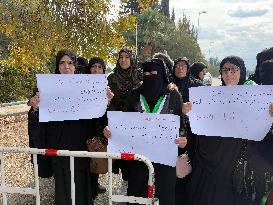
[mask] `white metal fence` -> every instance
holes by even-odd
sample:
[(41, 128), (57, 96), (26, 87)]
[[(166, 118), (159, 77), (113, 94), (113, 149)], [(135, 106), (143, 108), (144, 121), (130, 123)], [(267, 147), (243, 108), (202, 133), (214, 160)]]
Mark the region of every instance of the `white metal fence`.
[[(94, 152), (80, 151), (54, 150), (48, 149), (23, 148), (12, 147), (0, 147), (0, 158), (1, 162), (0, 167), (1, 181), (0, 192), (3, 196), (3, 205), (7, 205), (7, 194), (11, 193), (28, 194), (36, 196), (36, 205), (40, 205), (39, 181), (38, 172), (37, 155), (60, 156), (65, 156), (70, 157), (71, 183), (71, 193), (72, 205), (75, 205), (75, 195), (74, 172), (74, 158), (77, 157), (102, 158), (108, 158), (108, 178), (109, 182), (108, 186), (109, 194), (109, 205), (112, 205), (112, 202), (125, 202), (134, 203), (155, 205), (159, 205), (158, 199), (154, 198), (154, 169), (152, 163), (145, 156), (135, 154), (119, 153)], [(149, 172), (148, 186), (147, 188), (148, 198), (129, 196), (117, 195), (113, 195), (112, 190), (112, 159), (131, 160), (136, 160), (144, 162), (148, 166)], [(4, 163), (3, 153), (27, 153), (33, 155), (34, 172), (35, 188), (28, 188), (8, 187), (5, 182), (5, 178)]]

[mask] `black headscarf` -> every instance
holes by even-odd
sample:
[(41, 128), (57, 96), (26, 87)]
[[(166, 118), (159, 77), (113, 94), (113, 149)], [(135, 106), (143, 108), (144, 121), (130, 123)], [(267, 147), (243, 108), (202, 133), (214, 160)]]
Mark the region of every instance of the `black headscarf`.
[(251, 79), (254, 80), (257, 84), (261, 84), (262, 83), (261, 81), (260, 70), (261, 66), (269, 66), (269, 64), (267, 65), (263, 65), (263, 63), (264, 61), (273, 59), (273, 47), (269, 48), (267, 48), (265, 49), (259, 53), (258, 53), (256, 57), (257, 61), (256, 69), (254, 74)]
[(66, 50), (60, 50), (57, 54), (56, 59), (56, 63), (55, 74), (60, 74), (59, 67), (60, 59), (61, 61), (62, 57), (66, 55), (66, 56), (70, 57), (71, 61), (72, 60), (75, 67), (76, 69), (77, 67), (77, 60), (76, 56), (72, 51)]
[[(238, 85), (243, 85), (246, 80), (246, 69), (243, 59), (237, 56), (229, 56), (225, 57), (221, 62), (220, 65), (220, 72), (224, 64), (228, 62), (239, 67), (240, 69), (240, 77)], [(222, 85), (225, 86), (225, 83), (222, 77), (221, 75), (221, 77)]]
[(143, 83), (141, 91), (150, 107), (153, 108), (160, 97), (162, 95), (166, 92), (167, 87), (169, 80), (167, 75), (166, 77), (166, 69), (168, 69), (165, 64), (161, 59), (155, 59), (157, 58), (145, 61), (142, 65), (143, 72), (146, 72), (157, 71), (158, 75), (144, 75), (143, 78)]
[(94, 57), (90, 59), (89, 62), (87, 72), (89, 75), (91, 72), (91, 70), (90, 70), (92, 66), (92, 65), (96, 64), (96, 63), (101, 65), (103, 69), (104, 73), (105, 73), (106, 68), (105, 63), (103, 59), (98, 57)]
[[(127, 49), (123, 49), (118, 53), (118, 57), (115, 69), (114, 68), (113, 83), (115, 83), (116, 84), (120, 92), (121, 91), (125, 91), (130, 90), (138, 86), (140, 81), (138, 72), (134, 63), (134, 58), (131, 50)], [(120, 56), (122, 52), (123, 52), (127, 53), (130, 58), (131, 63), (130, 67), (126, 69), (122, 69), (120, 66), (119, 61)]]
[(158, 52), (160, 53), (155, 53), (152, 58), (158, 58), (164, 61), (164, 62), (169, 70), (172, 71), (174, 64), (173, 60), (171, 58), (168, 54), (162, 53)]
[[(183, 102), (187, 102), (189, 101), (188, 97), (189, 95), (189, 91), (188, 91), (190, 84), (190, 68), (188, 60), (186, 57), (182, 57), (175, 60), (173, 70), (173, 83), (178, 87), (179, 91), (182, 95), (183, 99)], [(177, 63), (182, 61), (185, 62), (187, 66), (187, 71), (186, 76), (182, 78), (178, 78), (175, 74), (175, 71)]]
[(190, 71), (191, 75), (193, 78), (201, 80), (199, 77), (200, 72), (205, 68), (207, 68), (207, 67), (204, 63), (197, 61), (199, 62), (196, 62), (191, 65)]
[(273, 85), (273, 62), (266, 62), (262, 63), (259, 69), (259, 75), (260, 81), (262, 85)]
[(88, 62), (86, 58), (82, 57), (78, 57), (77, 60), (78, 65), (77, 69), (77, 73), (83, 74), (86, 73), (87, 68), (88, 66)]

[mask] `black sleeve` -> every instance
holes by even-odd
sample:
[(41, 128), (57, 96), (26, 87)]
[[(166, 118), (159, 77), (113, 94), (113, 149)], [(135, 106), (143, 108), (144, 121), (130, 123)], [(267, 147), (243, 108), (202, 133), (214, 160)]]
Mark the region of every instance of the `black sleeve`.
[(46, 123), (40, 123), (39, 120), (39, 111), (34, 111), (32, 107), (31, 108), (28, 113), (28, 128), (29, 142), (29, 146), (33, 148), (39, 148), (41, 149), (46, 148)]
[(187, 138), (187, 144), (185, 148), (178, 148), (178, 154), (180, 155), (186, 152), (187, 152), (191, 160), (193, 160), (194, 156), (194, 150), (196, 138), (196, 135), (191, 132), (190, 124), (188, 116), (182, 113), (182, 106), (183, 102), (182, 97), (181, 95), (175, 94), (176, 102), (176, 114), (180, 116), (180, 134), (184, 134)]
[(273, 164), (273, 127), (272, 125), (269, 131), (263, 140), (259, 142), (255, 142), (256, 145), (257, 143), (257, 148), (262, 156), (268, 160)]
[(93, 124), (92, 124), (94, 132), (93, 136), (94, 135), (95, 136), (104, 137), (103, 130), (108, 124), (107, 113), (107, 111), (102, 117), (94, 119), (92, 121)]
[(140, 98), (140, 91), (139, 89), (135, 89), (133, 90), (132, 90), (128, 96), (126, 103), (125, 110), (125, 112), (137, 112), (136, 108), (136, 104), (139, 102)]

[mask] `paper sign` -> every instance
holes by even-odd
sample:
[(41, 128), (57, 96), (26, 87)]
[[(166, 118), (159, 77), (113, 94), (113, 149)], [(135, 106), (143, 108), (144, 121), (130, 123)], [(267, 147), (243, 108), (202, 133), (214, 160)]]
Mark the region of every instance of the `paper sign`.
[(269, 114), (269, 106), (272, 101), (273, 103), (273, 86), (270, 85), (266, 86), (256, 86), (242, 85), (240, 86), (232, 86), (200, 87), (190, 88), (190, 100), (192, 103), (192, 110), (189, 114), (189, 117), (192, 131), (196, 134), (201, 135), (214, 136), (231, 137), (247, 139), (259, 141), (264, 138), (272, 125), (273, 119)]
[(40, 94), (39, 117), (40, 122), (71, 120), (87, 119), (98, 118), (102, 116), (106, 112), (107, 106), (107, 98), (106, 94), (107, 86), (107, 79), (106, 75), (102, 74), (98, 74), (94, 75), (88, 74), (85, 75), (81, 74), (37, 74), (37, 84)]
[(108, 152), (115, 153), (131, 153), (143, 155), (150, 159), (153, 162), (171, 166), (175, 167), (178, 151), (178, 146), (174, 144), (174, 140), (179, 136), (180, 121), (180, 117), (175, 115), (169, 114), (142, 113), (132, 112), (107, 112), (109, 127), (112, 134), (112, 138), (108, 141)]

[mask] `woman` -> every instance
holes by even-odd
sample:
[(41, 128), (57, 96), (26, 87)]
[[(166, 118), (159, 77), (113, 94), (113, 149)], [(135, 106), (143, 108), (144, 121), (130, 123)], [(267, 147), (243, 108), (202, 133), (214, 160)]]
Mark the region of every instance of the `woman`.
[[(109, 106), (108, 110), (115, 111), (125, 111), (126, 107), (126, 103), (129, 95), (134, 88), (138, 88), (140, 86), (142, 78), (141, 71), (136, 68), (134, 61), (133, 55), (131, 50), (127, 49), (121, 49), (118, 54), (118, 57), (115, 69), (108, 77), (108, 85), (113, 93), (114, 96)], [(118, 160), (117, 159), (113, 165), (113, 172), (117, 174), (119, 173), (119, 167), (122, 172), (122, 176), (123, 180), (127, 181), (126, 170), (126, 166), (127, 162)], [(126, 183), (122, 185), (126, 186)]]
[(189, 102), (189, 89), (190, 87), (194, 87), (203, 86), (203, 83), (199, 80), (191, 77), (190, 71), (191, 71), (188, 60), (186, 57), (182, 57), (175, 60), (173, 70), (173, 82), (178, 88), (183, 98), (183, 101), (184, 103)]
[(191, 69), (191, 75), (193, 78), (201, 81), (201, 83), (203, 83), (204, 77), (206, 73), (207, 66), (203, 63), (198, 61), (198, 62), (193, 63), (190, 69)]
[(108, 84), (110, 88), (114, 94), (114, 96), (110, 104), (111, 110), (120, 111), (124, 111), (127, 99), (130, 93), (134, 88), (138, 88), (140, 86), (142, 78), (141, 72), (135, 67), (132, 51), (128, 49), (122, 49), (118, 54), (118, 58), (115, 69), (114, 70), (108, 77)]
[[(178, 88), (182, 96), (184, 104), (185, 103), (189, 102), (189, 89), (190, 87), (194, 87), (203, 86), (202, 82), (199, 80), (192, 77), (190, 77), (190, 69), (189, 65), (188, 60), (186, 57), (182, 57), (175, 60), (174, 66), (173, 69), (173, 82)], [(191, 174), (189, 174), (189, 175), (183, 178), (176, 178), (175, 197), (176, 204), (180, 205), (184, 204), (186, 205), (188, 204), (187, 200), (187, 196), (188, 196), (186, 188), (187, 184), (190, 180)], [(191, 137), (191, 141), (194, 142), (195, 136), (191, 131), (189, 124), (189, 120), (187, 116), (183, 114), (184, 126), (184, 136)], [(193, 160), (193, 148), (189, 146), (195, 143), (193, 143), (188, 145), (185, 149), (179, 149), (179, 155), (183, 154), (187, 151), (188, 154), (191, 161)]]
[[(105, 63), (103, 59), (98, 57), (94, 57), (89, 60), (89, 64), (88, 64), (86, 73), (89, 74), (105, 74), (106, 68)], [(104, 193), (106, 192), (106, 188), (100, 185), (98, 182), (99, 175), (98, 174), (90, 173), (91, 177), (92, 196), (94, 200), (97, 197), (98, 193)], [(107, 127), (107, 118), (106, 113), (103, 117), (95, 119), (93, 119), (94, 126), (95, 128), (94, 132), (94, 136), (104, 137), (103, 133), (103, 129), (106, 125)]]
[[(258, 204), (242, 197), (236, 189), (242, 186), (238, 183), (241, 181), (241, 177), (237, 178), (241, 173), (235, 171), (240, 167), (241, 157), (248, 141), (246, 140), (231, 138), (225, 138), (210, 136), (197, 136), (195, 148), (195, 155), (193, 163), (193, 168), (192, 177), (189, 185), (189, 204), (194, 205), (237, 205)], [(246, 82), (246, 69), (243, 60), (236, 56), (228, 56), (221, 61), (220, 68), (221, 77), (223, 86), (242, 85)], [(251, 80), (246, 83), (251, 84)]]
[[(251, 165), (251, 171), (255, 173), (256, 181), (256, 187), (259, 186), (259, 189), (256, 188), (259, 195), (265, 194), (262, 201), (261, 199), (261, 205), (265, 204), (267, 196), (269, 192), (273, 187), (273, 180), (269, 180), (273, 178), (273, 139), (272, 141), (273, 135), (273, 126), (264, 139), (259, 142), (248, 142), (248, 154), (251, 153), (253, 154), (249, 157), (250, 165), (255, 163), (255, 170)], [(273, 85), (273, 47), (271, 48), (265, 49), (257, 55), (257, 64), (255, 74), (255, 78), (258, 83), (262, 85)], [(272, 196), (273, 192), (271, 190), (271, 195), (269, 195), (268, 201), (272, 200)], [(267, 179), (267, 183), (264, 182), (265, 174)], [(271, 109), (273, 109), (273, 105), (271, 105)], [(256, 168), (260, 167), (260, 169), (256, 169)]]
[[(38, 95), (39, 97), (39, 93), (37, 87), (34, 91), (34, 95), (31, 98), (27, 104), (31, 107), (28, 113), (28, 127), (29, 143), (29, 147), (32, 148), (36, 148), (41, 149), (45, 148), (46, 141), (45, 136), (44, 130), (42, 129), (43, 125), (42, 126), (40, 122), (39, 124), (39, 111), (37, 107), (30, 106), (37, 104), (39, 100)], [(38, 176), (42, 178), (49, 178), (53, 176), (53, 170), (52, 166), (51, 157), (42, 155), (37, 155), (37, 162), (39, 167), (38, 172)], [(31, 157), (31, 161), (33, 162), (33, 160)]]
[[(146, 61), (142, 64), (143, 70), (143, 83), (140, 88), (134, 90), (128, 100), (126, 112), (142, 112), (144, 111), (165, 114), (173, 114), (181, 116), (182, 99), (175, 85), (169, 84), (171, 75), (162, 59), (152, 59), (148, 61)], [(175, 198), (174, 194), (176, 173), (175, 172), (175, 168), (164, 165), (153, 163), (155, 170), (155, 195), (159, 200), (161, 205), (174, 205)], [(128, 187), (127, 194), (132, 196), (147, 197), (148, 173), (147, 167), (143, 162), (129, 161), (128, 172)], [(182, 148), (186, 146), (188, 140), (184, 137), (180, 137), (174, 142)], [(111, 134), (108, 128), (104, 130), (105, 136), (109, 138)], [(164, 103), (160, 110), (156, 109), (160, 103)], [(181, 117), (181, 127), (184, 125)], [(146, 106), (141, 108), (141, 104)], [(166, 99), (162, 101), (159, 99)]]
[[(254, 74), (249, 77), (249, 79), (253, 80), (254, 81), (258, 84), (261, 84), (260, 75), (259, 70), (260, 72), (260, 69), (265, 62), (267, 62), (272, 61), (273, 57), (273, 47), (270, 47), (265, 49), (259, 53), (258, 53), (256, 57), (257, 61), (256, 69)], [(271, 75), (267, 76), (270, 77), (270, 76)]]
[[(93, 120), (65, 120), (65, 121), (41, 123), (43, 126), (43, 130), (45, 134), (46, 143), (44, 148), (60, 150), (81, 151), (87, 151), (86, 140), (95, 135), (95, 130)], [(55, 204), (60, 205), (67, 205), (71, 204), (70, 170), (70, 163), (68, 157), (51, 157), (52, 161), (55, 184)], [(87, 158), (75, 158), (74, 183), (75, 181), (75, 199), (77, 205), (86, 205), (93, 204), (90, 185), (90, 160)], [(58, 52), (56, 59), (56, 65), (55, 74), (74, 74), (77, 67), (77, 62), (75, 54), (68, 50), (63, 50)], [(34, 102), (32, 106), (36, 109), (39, 107), (39, 100), (33, 100), (39, 98), (38, 94), (30, 101)]]

